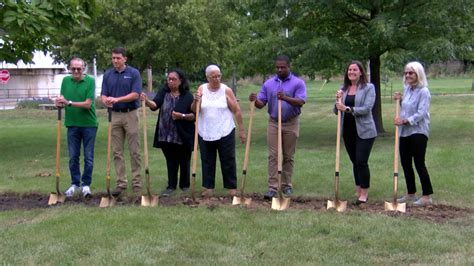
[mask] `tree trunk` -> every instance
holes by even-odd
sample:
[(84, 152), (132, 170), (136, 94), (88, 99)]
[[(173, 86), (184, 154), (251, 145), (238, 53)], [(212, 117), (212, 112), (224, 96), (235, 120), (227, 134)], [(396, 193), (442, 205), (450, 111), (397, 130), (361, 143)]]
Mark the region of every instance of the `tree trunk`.
[(385, 131), (383, 125), (382, 113), (381, 98), (381, 91), (380, 72), (381, 64), (379, 55), (373, 55), (369, 57), (370, 67), (370, 82), (374, 84), (376, 93), (376, 98), (373, 110), (372, 111), (376, 127), (378, 133), (384, 133)]

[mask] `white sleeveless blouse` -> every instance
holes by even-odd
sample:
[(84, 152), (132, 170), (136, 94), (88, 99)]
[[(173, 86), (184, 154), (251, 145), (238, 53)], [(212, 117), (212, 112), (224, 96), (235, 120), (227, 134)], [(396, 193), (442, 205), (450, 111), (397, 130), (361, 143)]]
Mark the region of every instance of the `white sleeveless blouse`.
[(206, 141), (215, 141), (230, 134), (235, 127), (235, 125), (232, 113), (228, 106), (226, 96), (226, 85), (222, 84), (218, 90), (214, 92), (208, 89), (208, 85), (207, 83), (202, 86), (201, 108), (199, 113), (198, 134)]

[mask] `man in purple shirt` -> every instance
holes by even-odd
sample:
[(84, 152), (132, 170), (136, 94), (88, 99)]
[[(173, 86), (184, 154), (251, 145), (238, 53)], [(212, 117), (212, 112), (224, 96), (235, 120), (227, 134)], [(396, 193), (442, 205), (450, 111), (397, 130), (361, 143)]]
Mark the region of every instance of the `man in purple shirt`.
[(267, 131), (268, 155), (268, 190), (263, 197), (266, 199), (271, 199), (276, 195), (278, 188), (277, 170), (278, 166), (277, 155), (278, 157), (278, 99), (282, 100), (282, 152), (283, 156), (282, 169), (282, 192), (287, 195), (292, 195), (292, 185), (291, 178), (293, 173), (294, 161), (294, 156), (296, 149), (297, 140), (299, 136), (299, 116), (301, 113), (301, 107), (305, 104), (306, 98), (306, 87), (304, 81), (290, 72), (290, 61), (288, 57), (284, 55), (280, 55), (275, 59), (276, 75), (265, 81), (258, 95), (252, 92), (249, 96), (249, 101), (255, 101), (255, 106), (260, 109), (268, 104), (269, 121)]

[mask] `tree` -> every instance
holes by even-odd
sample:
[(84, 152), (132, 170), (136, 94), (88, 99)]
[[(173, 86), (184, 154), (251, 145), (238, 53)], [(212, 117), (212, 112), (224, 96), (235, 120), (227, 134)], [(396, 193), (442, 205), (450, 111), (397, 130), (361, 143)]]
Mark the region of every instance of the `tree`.
[(142, 72), (151, 65), (155, 72), (162, 73), (168, 69), (179, 66), (189, 74), (195, 73), (203, 77), (203, 68), (210, 63), (218, 64), (225, 67), (230, 67), (231, 63), (229, 54), (232, 46), (237, 42), (237, 19), (219, 1), (210, 5), (205, 1), (196, 1), (182, 0), (170, 1), (164, 0), (150, 1), (122, 0), (120, 1), (98, 1), (98, 15), (91, 25), (92, 32), (87, 32), (76, 30), (73, 35), (63, 37), (58, 46), (52, 51), (58, 60), (66, 60), (71, 57), (77, 55), (89, 60), (96, 57), (99, 68), (106, 69), (110, 64), (110, 52), (113, 47), (122, 46), (128, 50), (128, 63), (136, 67)]
[[(473, 60), (473, 2), (468, 0), (354, 0), (350, 1), (340, 0), (296, 1), (292, 0), (282, 1), (278, 0), (269, 4), (264, 1), (251, 1), (249, 5), (241, 4), (254, 21), (250, 23), (267, 23), (259, 27), (274, 34), (261, 34), (256, 30), (251, 31), (249, 45), (263, 43), (267, 43), (266, 47), (249, 47), (250, 50), (261, 49), (265, 51), (273, 50), (286, 52), (293, 60), (293, 69), (297, 69), (308, 76), (313, 77), (318, 74), (328, 77), (336, 73), (342, 73), (345, 65), (353, 59), (358, 59), (364, 63), (368, 62), (370, 67), (371, 81), (375, 85), (377, 95), (374, 112), (378, 132), (384, 132), (381, 113), (380, 72), (383, 56), (388, 59), (397, 58), (402, 64), (397, 66), (397, 71), (402, 72), (403, 64), (410, 60), (418, 60), (427, 64), (443, 60), (459, 58)], [(275, 38), (278, 27), (282, 31), (285, 27), (289, 29), (289, 38), (284, 41)], [(254, 52), (257, 60), (263, 62), (267, 53)], [(259, 37), (252, 40), (254, 33)]]
[(94, 10), (95, 1), (79, 0), (34, 0), (28, 1), (16, 0), (6, 0), (0, 4), (0, 61), (5, 61), (11, 63), (16, 63), (20, 60), (27, 62), (32, 62), (34, 50), (40, 50), (45, 52), (51, 49), (57, 36), (68, 33), (69, 29), (77, 27), (87, 30), (87, 22)]

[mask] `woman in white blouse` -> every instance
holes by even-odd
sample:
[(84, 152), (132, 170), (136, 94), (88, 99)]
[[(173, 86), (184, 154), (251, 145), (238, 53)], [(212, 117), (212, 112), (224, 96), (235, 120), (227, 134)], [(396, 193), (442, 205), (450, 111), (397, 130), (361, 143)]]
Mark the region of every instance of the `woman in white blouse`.
[(217, 153), (219, 154), (221, 169), (223, 180), (224, 188), (229, 189), (229, 194), (236, 195), (237, 182), (235, 148), (235, 124), (233, 116), (235, 115), (239, 130), (239, 136), (242, 143), (245, 143), (246, 136), (241, 113), (239, 105), (235, 96), (231, 89), (226, 85), (221, 82), (221, 72), (218, 66), (214, 65), (209, 65), (206, 69), (206, 77), (208, 82), (200, 86), (195, 94), (194, 101), (191, 107), (194, 112), (196, 111), (196, 103), (200, 102), (200, 107), (198, 124), (199, 144), (200, 149), (204, 190), (201, 196), (208, 197), (212, 196), (215, 186), (215, 177)]
[[(399, 199), (398, 202), (404, 202), (413, 203), (414, 206), (424, 206), (432, 204), (431, 194), (433, 193), (430, 177), (425, 164), (425, 156), (429, 134), (430, 118), (429, 110), (431, 98), (425, 72), (423, 66), (418, 62), (411, 62), (405, 65), (403, 83), (404, 81), (404, 90), (403, 101), (399, 91), (394, 94), (395, 99), (401, 99), (401, 106), (400, 117), (396, 117), (394, 121), (395, 125), (400, 127), (400, 157), (406, 181), (407, 189), (407, 194)], [(415, 176), (412, 164), (413, 160), (421, 183), (422, 191), (422, 197), (416, 199), (416, 191)]]

